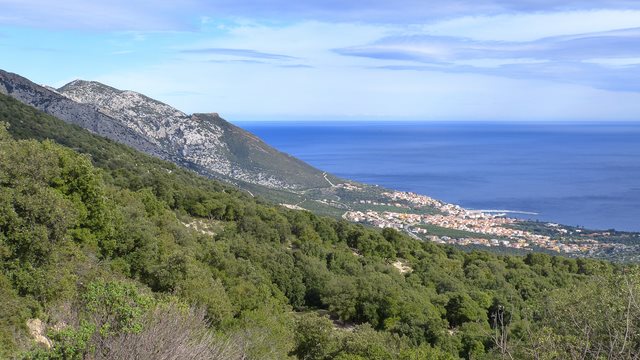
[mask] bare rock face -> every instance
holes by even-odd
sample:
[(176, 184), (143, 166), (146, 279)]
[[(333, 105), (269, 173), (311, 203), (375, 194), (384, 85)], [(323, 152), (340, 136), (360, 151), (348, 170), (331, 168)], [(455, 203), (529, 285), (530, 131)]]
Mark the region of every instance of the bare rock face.
[(58, 89), (61, 94), (78, 103), (93, 106), (102, 113), (117, 120), (120, 124), (135, 132), (139, 136), (147, 140), (165, 151), (172, 158), (180, 158), (188, 162), (199, 165), (213, 172), (231, 176), (232, 165), (225, 155), (228, 150), (225, 143), (221, 139), (224, 131), (214, 124), (207, 124), (203, 126), (194, 122), (190, 116), (167, 105), (132, 91), (123, 91), (95, 82), (76, 80)]
[(46, 326), (41, 320), (36, 318), (37, 319), (29, 319), (26, 324), (30, 334), (37, 343), (44, 345), (47, 349), (52, 347), (52, 341), (45, 336), (46, 332)]
[(145, 139), (140, 137), (114, 119), (98, 111), (94, 106), (87, 104), (79, 104), (58, 93), (36, 84), (21, 76), (0, 70), (0, 92), (65, 121), (82, 127), (92, 132), (122, 143), (155, 156), (167, 159), (166, 155), (161, 150)]
[(293, 190), (314, 187), (326, 186), (321, 177), (322, 173), (306, 164), (272, 148), (253, 135), (227, 122), (216, 113), (188, 115), (168, 105), (135, 92), (119, 90), (97, 82), (76, 80), (58, 89), (61, 94), (78, 103), (94, 105), (101, 112), (115, 119), (164, 151), (175, 161), (192, 164), (202, 172), (211, 175), (217, 174), (227, 178), (277, 189)]
[(322, 172), (297, 159), (272, 148), (253, 135), (229, 123), (215, 113), (188, 115), (168, 105), (135, 92), (116, 89), (97, 82), (76, 80), (58, 89), (53, 90), (35, 84), (17, 75), (0, 71), (0, 91), (49, 114), (98, 134), (133, 147), (148, 154), (172, 161), (207, 176), (259, 185), (274, 189), (293, 191), (327, 186)]

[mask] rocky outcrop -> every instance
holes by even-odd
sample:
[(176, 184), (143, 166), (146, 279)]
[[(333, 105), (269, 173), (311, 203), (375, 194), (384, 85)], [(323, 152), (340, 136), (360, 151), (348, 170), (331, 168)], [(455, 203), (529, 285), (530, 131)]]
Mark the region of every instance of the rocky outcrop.
[(39, 319), (35, 318), (36, 319), (29, 319), (26, 324), (30, 334), (36, 343), (42, 344), (45, 348), (52, 348), (52, 341), (46, 337), (46, 327), (44, 323)]

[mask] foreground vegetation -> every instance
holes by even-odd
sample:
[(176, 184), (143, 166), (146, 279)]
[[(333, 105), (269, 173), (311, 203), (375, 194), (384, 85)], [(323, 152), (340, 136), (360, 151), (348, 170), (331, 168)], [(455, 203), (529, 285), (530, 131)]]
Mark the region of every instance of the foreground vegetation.
[[(555, 257), (547, 255), (501, 256), (484, 252), (465, 253), (454, 248), (416, 241), (391, 229), (379, 231), (305, 212), (284, 209), (58, 121), (0, 95), (0, 122), (9, 123), (8, 131), (0, 127), (0, 358), (49, 359), (80, 359), (179, 358), (206, 359), (502, 359), (633, 359), (640, 351), (640, 273), (634, 266), (621, 267), (596, 260)], [(392, 265), (398, 261), (405, 266), (402, 272)]]

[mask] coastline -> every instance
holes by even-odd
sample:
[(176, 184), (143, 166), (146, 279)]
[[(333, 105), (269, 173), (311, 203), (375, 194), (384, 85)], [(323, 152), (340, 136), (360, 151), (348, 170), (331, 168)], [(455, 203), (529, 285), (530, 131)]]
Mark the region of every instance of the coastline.
[(275, 147), (336, 176), (368, 184), (376, 184), (385, 188), (422, 194), (470, 209), (486, 209), (519, 217), (596, 229), (616, 229), (626, 231), (640, 231), (637, 220), (640, 216), (640, 193), (635, 179), (640, 178), (640, 123), (563, 124), (559, 125), (523, 123), (459, 123), (453, 124), (421, 122), (395, 124), (363, 121), (358, 123), (332, 124), (290, 122), (246, 123), (242, 125)]
[(493, 209), (466, 209), (471, 212), (485, 213), (494, 214), (492, 213), (505, 214), (514, 214), (533, 215), (540, 215), (540, 213), (536, 212), (517, 210), (513, 210)]

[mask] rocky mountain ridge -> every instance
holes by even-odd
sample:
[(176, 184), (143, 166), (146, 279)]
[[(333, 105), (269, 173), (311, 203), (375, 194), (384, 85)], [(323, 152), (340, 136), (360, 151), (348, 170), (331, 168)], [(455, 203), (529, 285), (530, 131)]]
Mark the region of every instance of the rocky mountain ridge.
[(0, 70), (0, 92), (67, 122), (84, 128), (92, 132), (130, 146), (144, 152), (168, 160), (167, 154), (146, 139), (139, 136), (128, 128), (90, 104), (80, 104), (64, 96), (51, 88), (38, 85), (19, 75)]
[(93, 81), (76, 80), (57, 89), (36, 85), (27, 79), (11, 73), (0, 71), (0, 92), (10, 95), (20, 101), (68, 122), (85, 128), (95, 133), (125, 144), (147, 153), (192, 169), (204, 175), (224, 179), (239, 185), (237, 181), (279, 190), (295, 191), (329, 186), (322, 172), (295, 158), (274, 149), (253, 135), (224, 120), (216, 113), (189, 115), (168, 105), (136, 92), (118, 89)]

